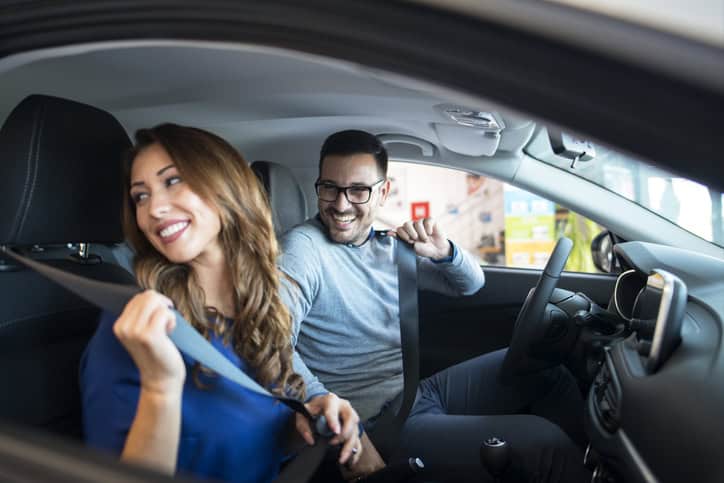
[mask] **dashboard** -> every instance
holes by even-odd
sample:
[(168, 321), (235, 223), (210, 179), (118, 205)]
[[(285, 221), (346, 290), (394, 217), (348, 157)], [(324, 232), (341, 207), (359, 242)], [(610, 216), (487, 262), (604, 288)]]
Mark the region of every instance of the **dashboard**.
[(584, 422), (591, 444), (585, 455), (589, 464), (595, 468), (594, 481), (657, 482), (724, 482), (724, 410), (724, 365), (722, 341), (724, 313), (724, 261), (681, 249), (639, 242), (617, 244), (613, 250), (625, 269), (617, 280), (610, 308), (630, 327), (630, 335), (611, 344), (606, 348), (603, 362), (588, 395)]
[(629, 269), (618, 277), (614, 292), (613, 304), (616, 312), (636, 335), (638, 353), (646, 358), (646, 363), (649, 373), (655, 372), (677, 347), (681, 339), (681, 331), (687, 300), (687, 287), (681, 279), (672, 273), (659, 269), (653, 269), (648, 276), (634, 269)]

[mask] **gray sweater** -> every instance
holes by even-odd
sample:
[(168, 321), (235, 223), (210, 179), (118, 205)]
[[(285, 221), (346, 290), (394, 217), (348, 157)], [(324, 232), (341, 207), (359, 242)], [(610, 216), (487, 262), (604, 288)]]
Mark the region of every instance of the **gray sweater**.
[[(387, 236), (374, 236), (359, 247), (329, 241), (320, 220), (313, 218), (289, 231), (282, 239), (283, 251), (279, 266), (294, 282), (284, 281), (283, 296), (291, 311), (294, 323), (295, 371), (305, 378), (308, 397), (326, 392), (325, 388), (349, 400), (364, 421), (377, 414), (384, 404), (393, 399), (403, 389), (402, 356), (400, 339), (397, 270), (394, 260), (394, 244), (398, 242), (396, 238)], [(471, 257), (453, 245), (452, 261), (436, 262), (426, 258), (419, 258), (418, 283), (420, 288), (455, 296), (473, 294), (484, 285), (483, 270)]]

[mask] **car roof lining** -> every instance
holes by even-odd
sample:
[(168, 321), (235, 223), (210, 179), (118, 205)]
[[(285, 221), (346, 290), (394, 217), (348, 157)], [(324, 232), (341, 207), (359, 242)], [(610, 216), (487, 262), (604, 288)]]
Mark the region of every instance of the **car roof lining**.
[[(130, 134), (138, 128), (169, 121), (198, 126), (219, 134), (240, 149), (247, 160), (268, 159), (289, 166), (302, 185), (310, 206), (314, 206), (315, 198), (311, 185), (317, 174), (318, 150), (326, 135), (343, 128), (359, 128), (373, 132), (408, 135), (433, 142), (443, 151), (439, 161), (391, 153), (392, 159), (456, 167), (509, 182), (568, 206), (575, 206), (582, 214), (594, 217), (615, 231), (621, 225), (613, 210), (604, 209), (603, 194), (571, 203), (572, 197), (539, 182), (561, 174), (547, 171), (551, 166), (533, 166), (522, 151), (535, 132), (536, 122), (502, 106), (424, 82), (343, 61), (276, 48), (238, 43), (152, 40), (103, 42), (39, 50), (0, 59), (4, 95), (0, 102), (0, 120), (27, 94), (39, 92), (85, 102), (107, 110), (117, 117)], [(466, 106), (493, 110), (501, 115), (506, 125), (496, 154), (492, 156), (463, 156), (443, 149), (432, 124), (447, 121), (434, 106), (452, 100)], [(673, 238), (663, 239), (650, 231), (633, 233), (628, 222), (622, 233), (631, 239), (673, 244), (701, 250), (724, 258), (723, 250), (683, 230)], [(621, 199), (627, 213), (636, 213), (641, 227), (659, 217), (643, 209), (631, 210), (631, 204)], [(586, 190), (596, 187), (571, 175), (571, 183), (585, 183)], [(669, 231), (672, 225), (660, 219), (653, 223), (665, 223)], [(129, 93), (120, 98), (118, 92)]]
[[(263, 149), (267, 157), (275, 156), (279, 138), (307, 136), (316, 143), (342, 126), (411, 135), (439, 142), (432, 123), (453, 123), (433, 107), (447, 100), (420, 83), (412, 87), (394, 76), (386, 77), (378, 71), (311, 55), (292, 53), (279, 49), (222, 43), (150, 40), (146, 42), (110, 42), (66, 49), (55, 49), (0, 60), (0, 71), (3, 75), (4, 96), (0, 103), (0, 120), (26, 95), (37, 93), (49, 94), (95, 105), (114, 114), (130, 133), (140, 128), (171, 120), (208, 129), (224, 137), (247, 153)], [(519, 150), (526, 140), (515, 133), (509, 140), (504, 129), (500, 142), (506, 150)], [(504, 114), (506, 125), (516, 126), (530, 121), (514, 119), (514, 115)], [(480, 110), (489, 109), (483, 101), (465, 105)], [(286, 159), (285, 164), (295, 165), (295, 160)]]

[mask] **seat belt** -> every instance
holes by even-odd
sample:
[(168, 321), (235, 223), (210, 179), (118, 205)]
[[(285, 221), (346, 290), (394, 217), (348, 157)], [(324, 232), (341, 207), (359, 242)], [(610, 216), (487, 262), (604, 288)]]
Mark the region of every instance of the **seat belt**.
[[(379, 452), (388, 460), (393, 453), (397, 446), (402, 428), (415, 401), (419, 380), (419, 319), (417, 275), (418, 271), (418, 260), (412, 245), (395, 238), (395, 259), (397, 267), (398, 281), (398, 296), (400, 327), (401, 346), (403, 366), (403, 389), (400, 406), (395, 412), (395, 407), (389, 407), (377, 420), (374, 427), (370, 432), (370, 436)], [(375, 232), (381, 236), (388, 232)]]
[[(274, 483), (288, 483), (308, 480), (320, 464), (328, 446), (327, 442), (332, 435), (323, 416), (315, 419), (308, 411), (301, 401), (291, 398), (273, 395), (237, 367), (225, 357), (207, 340), (176, 310), (172, 309), (176, 318), (176, 328), (168, 335), (178, 349), (210, 369), (249, 390), (280, 401), (296, 412), (302, 414), (310, 420), (313, 430), (318, 434), (314, 446), (305, 446), (280, 474)], [(141, 291), (139, 287), (98, 281), (75, 275), (19, 255), (6, 246), (1, 246), (2, 252), (19, 263), (35, 271), (94, 305), (111, 313), (120, 315), (130, 299)]]

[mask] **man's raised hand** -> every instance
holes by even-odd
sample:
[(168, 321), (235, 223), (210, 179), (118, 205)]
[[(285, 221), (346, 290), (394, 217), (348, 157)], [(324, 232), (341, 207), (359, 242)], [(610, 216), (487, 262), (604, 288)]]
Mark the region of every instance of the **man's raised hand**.
[(414, 221), (408, 221), (394, 230), (389, 231), (388, 234), (395, 236), (408, 243), (412, 244), (417, 255), (429, 258), (435, 260), (441, 260), (452, 255), (452, 246), (439, 226), (433, 218), (426, 218)]

